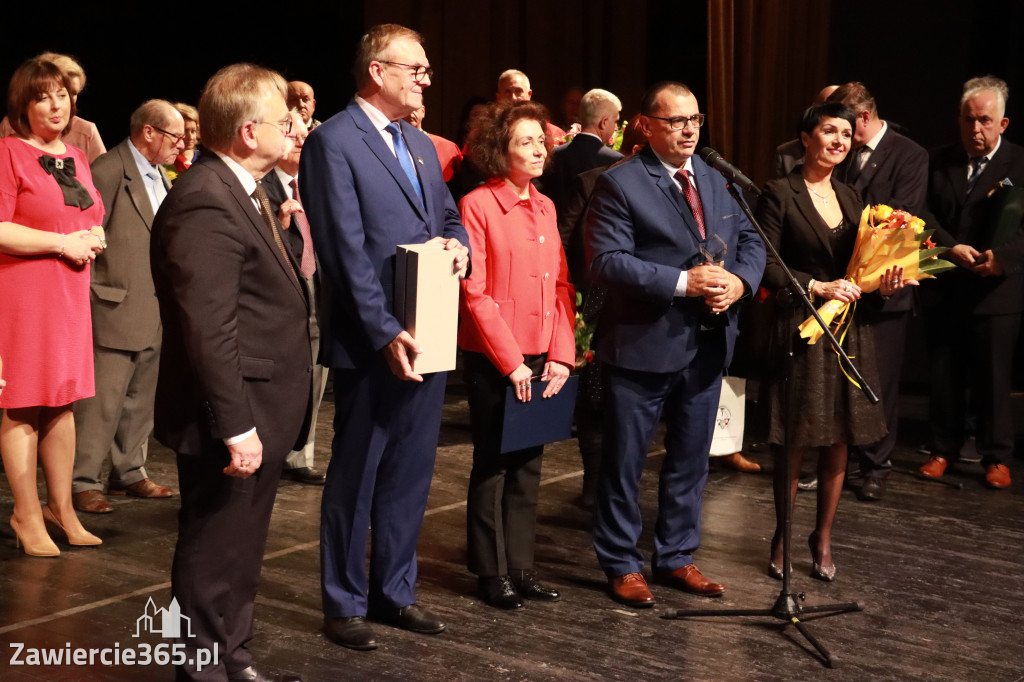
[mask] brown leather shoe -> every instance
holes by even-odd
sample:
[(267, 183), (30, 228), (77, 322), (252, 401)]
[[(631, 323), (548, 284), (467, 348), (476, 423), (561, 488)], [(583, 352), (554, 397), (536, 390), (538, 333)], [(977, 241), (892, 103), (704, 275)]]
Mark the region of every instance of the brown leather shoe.
[(113, 511), (113, 507), (102, 492), (97, 490), (88, 490), (72, 494), (73, 507), (77, 510), (89, 513), (109, 513)]
[(688, 565), (667, 573), (656, 574), (657, 579), (667, 585), (695, 594), (712, 597), (721, 595), (726, 589), (725, 585), (713, 582), (704, 577), (694, 564)]
[(723, 465), (733, 470), (744, 473), (756, 473), (761, 471), (761, 467), (758, 463), (751, 461), (746, 458), (739, 452), (719, 458)]
[(1011, 483), (1011, 479), (1009, 470), (1005, 465), (999, 464), (987, 465), (986, 482), (989, 487), (999, 489), (1009, 487)]
[(165, 498), (170, 497), (176, 494), (174, 490), (158, 485), (147, 478), (130, 485), (122, 489), (116, 489), (112, 487), (108, 490), (110, 495), (125, 495), (142, 498)]
[(609, 579), (609, 593), (614, 600), (626, 605), (634, 607), (645, 608), (653, 606), (655, 601), (641, 573), (631, 573)]
[(932, 456), (926, 464), (920, 467), (919, 471), (923, 475), (929, 478), (940, 478), (944, 473), (948, 464), (946, 459), (936, 456)]

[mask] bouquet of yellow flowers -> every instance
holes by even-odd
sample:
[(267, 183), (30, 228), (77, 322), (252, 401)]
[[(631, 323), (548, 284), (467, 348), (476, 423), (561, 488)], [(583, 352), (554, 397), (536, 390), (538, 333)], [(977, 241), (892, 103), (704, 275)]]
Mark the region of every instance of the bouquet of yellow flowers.
[[(925, 221), (906, 212), (883, 205), (865, 207), (861, 217), (853, 253), (846, 272), (846, 279), (859, 285), (863, 293), (869, 293), (878, 289), (885, 271), (894, 267), (902, 267), (904, 280), (918, 280), (932, 278), (938, 273), (957, 267), (951, 262), (939, 259), (938, 255), (949, 249), (936, 246), (930, 239), (935, 230), (925, 230)], [(835, 322), (835, 334), (849, 318), (852, 322), (852, 311), (849, 303), (831, 299), (817, 310), (826, 325), (830, 326)], [(815, 344), (823, 335), (823, 330), (812, 315), (799, 326), (800, 336), (807, 339), (809, 344)]]

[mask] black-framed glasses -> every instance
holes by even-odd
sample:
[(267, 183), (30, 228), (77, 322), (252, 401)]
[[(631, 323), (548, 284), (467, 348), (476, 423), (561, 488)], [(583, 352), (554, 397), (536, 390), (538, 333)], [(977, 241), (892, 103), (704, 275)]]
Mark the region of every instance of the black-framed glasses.
[(669, 118), (650, 115), (645, 115), (649, 118), (661, 120), (667, 122), (672, 130), (683, 130), (689, 122), (695, 128), (700, 128), (703, 124), (705, 120), (705, 114), (699, 113), (688, 117), (684, 116), (670, 117)]
[(290, 116), (279, 121), (253, 121), (254, 124), (267, 124), (278, 128), (286, 136), (292, 132), (293, 120), (291, 116)]
[(406, 64), (384, 60), (376, 60), (381, 63), (400, 66), (411, 69), (412, 73), (412, 77), (415, 82), (421, 81), (424, 77), (428, 78), (432, 78), (434, 72), (432, 68), (428, 66)]
[(156, 126), (150, 126), (155, 130), (170, 137), (174, 140), (175, 145), (184, 142), (185, 136), (184, 134), (180, 135), (168, 131)]

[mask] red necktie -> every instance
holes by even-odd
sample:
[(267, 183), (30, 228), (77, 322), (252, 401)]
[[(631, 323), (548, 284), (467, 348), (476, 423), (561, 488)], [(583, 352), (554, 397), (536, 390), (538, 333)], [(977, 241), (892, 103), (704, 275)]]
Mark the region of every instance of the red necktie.
[[(309, 223), (303, 211), (297, 211), (291, 216), (298, 228), (303, 241), (303, 251), (300, 264), (300, 270), (304, 278), (309, 279), (314, 273), (316, 268), (315, 263), (315, 259)], [(297, 181), (294, 177), (289, 184), (292, 189), (293, 197), (301, 206), (301, 202), (298, 190)]]
[(676, 174), (683, 188), (683, 193), (697, 223), (701, 238), (706, 239), (706, 232), (702, 204), (698, 193), (691, 180), (691, 173), (681, 168)]

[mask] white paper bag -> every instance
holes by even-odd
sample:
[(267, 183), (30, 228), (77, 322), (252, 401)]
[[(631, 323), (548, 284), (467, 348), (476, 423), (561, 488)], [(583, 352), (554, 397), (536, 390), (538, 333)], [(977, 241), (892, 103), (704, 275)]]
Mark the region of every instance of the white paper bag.
[(745, 414), (745, 389), (746, 379), (738, 377), (724, 376), (722, 382), (720, 404), (716, 415), (710, 452), (710, 456), (725, 456), (742, 451)]

